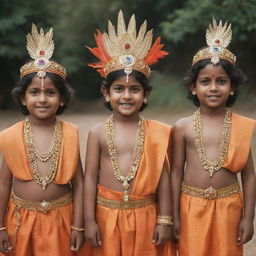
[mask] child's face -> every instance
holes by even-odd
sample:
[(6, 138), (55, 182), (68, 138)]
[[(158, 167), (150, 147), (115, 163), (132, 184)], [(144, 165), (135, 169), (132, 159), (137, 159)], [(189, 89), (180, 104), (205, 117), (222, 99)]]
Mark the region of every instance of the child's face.
[(149, 95), (149, 93), (145, 93), (143, 87), (139, 81), (132, 75), (130, 75), (127, 83), (126, 75), (114, 81), (111, 85), (108, 92), (106, 88), (102, 88), (103, 93), (106, 101), (109, 101), (113, 109), (113, 111), (123, 116), (131, 116), (135, 114), (137, 115), (143, 103)]
[(61, 98), (59, 91), (49, 77), (44, 77), (44, 86), (41, 85), (41, 79), (36, 76), (32, 79), (31, 83), (28, 87), (25, 92), (24, 98), (22, 100), (22, 104), (26, 106), (29, 112), (31, 117), (38, 119), (47, 119), (55, 116), (57, 111), (59, 107), (65, 105)]
[(195, 85), (192, 86), (191, 91), (192, 89), (192, 94), (197, 96), (200, 102), (200, 106), (206, 106), (204, 107), (214, 108), (225, 107), (227, 101), (229, 97), (233, 92), (233, 90), (231, 86), (231, 82), (229, 77), (221, 65), (208, 64), (204, 68), (199, 71)]

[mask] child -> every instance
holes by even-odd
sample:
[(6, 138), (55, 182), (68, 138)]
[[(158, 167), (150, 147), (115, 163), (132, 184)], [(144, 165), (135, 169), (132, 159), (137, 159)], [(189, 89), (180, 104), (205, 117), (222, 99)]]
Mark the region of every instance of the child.
[(3, 153), (4, 160), (0, 170), (0, 251), (0, 255), (33, 256), (49, 255), (60, 256), (75, 255), (75, 251), (81, 248), (84, 240), (83, 232), (83, 209), (82, 204), (83, 176), (79, 152), (78, 131), (75, 125), (56, 119), (56, 115), (61, 114), (68, 105), (72, 95), (72, 90), (65, 82), (66, 72), (65, 68), (50, 59), (53, 53), (54, 45), (52, 38), (53, 34), (52, 29), (44, 35), (42, 28), (38, 34), (36, 26), (32, 24), (32, 33), (27, 36), (27, 48), (30, 55), (34, 60), (21, 67), (20, 72), (20, 81), (13, 91), (13, 95), (20, 106), (24, 115), (29, 115), (26, 119), (1, 132), (0, 137), (0, 149)]
[(145, 120), (138, 114), (146, 105), (151, 89), (148, 80), (150, 72), (149, 66), (168, 53), (161, 50), (160, 37), (151, 49), (152, 31), (146, 32), (146, 21), (141, 27), (136, 38), (135, 17), (131, 17), (127, 31), (121, 10), (118, 16), (117, 35), (112, 24), (109, 21), (109, 34), (98, 32), (95, 36), (98, 48), (90, 49), (102, 62), (91, 66), (98, 68), (105, 80), (102, 86), (102, 92), (106, 100), (105, 105), (114, 112), (106, 121), (93, 127), (89, 132), (87, 148), (85, 174), (85, 236), (88, 243), (85, 255), (96, 256), (104, 255), (133, 256), (139, 256), (174, 255), (174, 249), (169, 240), (171, 236), (171, 221), (170, 189), (167, 156), (168, 143), (171, 130), (169, 126), (150, 120)]
[[(242, 244), (250, 240), (253, 234), (253, 222), (255, 206), (255, 198), (256, 182), (250, 147), (255, 121), (231, 112), (229, 108), (234, 104), (238, 93), (238, 86), (244, 81), (244, 76), (235, 66), (236, 56), (226, 49), (231, 39), (231, 27), (213, 20), (213, 24), (209, 26), (206, 35), (208, 47), (197, 52), (193, 59), (192, 67), (184, 81), (190, 92), (190, 97), (198, 108), (194, 115), (178, 120), (174, 127), (173, 138), (173, 157), (171, 177), (174, 226), (174, 238), (179, 241), (179, 256), (238, 256), (242, 255)], [(237, 175), (241, 171), (243, 190), (243, 200), (241, 195)]]

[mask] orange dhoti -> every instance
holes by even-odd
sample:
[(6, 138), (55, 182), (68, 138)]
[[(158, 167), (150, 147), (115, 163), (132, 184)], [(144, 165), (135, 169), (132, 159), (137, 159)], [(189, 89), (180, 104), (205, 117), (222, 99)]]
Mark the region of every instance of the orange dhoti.
[[(85, 256), (162, 256), (172, 256), (176, 255), (173, 246), (170, 241), (166, 243), (166, 245), (159, 247), (155, 246), (152, 241), (157, 217), (157, 206), (153, 201), (149, 201), (154, 197), (136, 196), (130, 195), (128, 199), (134, 202), (148, 201), (148, 205), (141, 207), (130, 209), (117, 209), (104, 206), (98, 203), (96, 211), (96, 219), (100, 229), (103, 246), (99, 248), (95, 248), (87, 244), (85, 250)], [(109, 189), (98, 184), (98, 195), (102, 198), (122, 202), (123, 202), (123, 193)]]
[[(14, 248), (14, 250), (7, 256), (51, 256), (72, 256), (77, 255), (70, 250), (71, 244), (70, 240), (71, 234), (70, 226), (72, 225), (73, 213), (73, 203), (71, 202), (47, 212), (31, 210), (24, 208), (17, 209), (17, 208), (12, 198), (9, 203), (9, 207), (6, 216), (5, 224), (7, 228), (9, 238)], [(7, 255), (0, 253), (1, 256)], [(33, 207), (32, 203), (29, 207)]]
[(242, 216), (242, 208), (243, 206), (241, 193), (239, 192), (233, 194), (225, 197), (214, 199), (207, 199), (195, 196), (182, 192), (180, 202), (180, 218), (181, 228), (179, 246), (179, 256), (243, 256), (243, 247), (237, 245), (237, 240), (239, 224)]

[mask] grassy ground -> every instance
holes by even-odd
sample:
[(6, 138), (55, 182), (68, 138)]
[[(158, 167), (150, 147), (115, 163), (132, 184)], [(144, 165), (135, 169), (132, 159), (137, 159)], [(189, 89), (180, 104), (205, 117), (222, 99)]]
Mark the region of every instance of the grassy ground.
[[(85, 109), (85, 113), (71, 113), (71, 112), (64, 114), (61, 118), (68, 121), (72, 122), (78, 125), (80, 130), (80, 136), (81, 152), (82, 160), (84, 161), (86, 141), (87, 134), (90, 127), (97, 123), (104, 121), (110, 113), (108, 110), (104, 111), (101, 106), (95, 105), (89, 109)], [(147, 109), (143, 114), (145, 118), (158, 120), (164, 122), (168, 124), (172, 124), (178, 119), (182, 117), (193, 113), (194, 109), (193, 107), (189, 108), (185, 112), (184, 110), (171, 108), (167, 109)], [(17, 121), (22, 119), (22, 117), (19, 113), (6, 111), (8, 112), (0, 112), (0, 130), (1, 130), (11, 125)], [(256, 234), (251, 242), (246, 244), (245, 249), (245, 256), (255, 256), (256, 246)], [(256, 119), (256, 110), (253, 111), (252, 108), (248, 108), (244, 107), (243, 109), (235, 109), (235, 111), (246, 116)], [(255, 138), (253, 142), (253, 153), (255, 157), (256, 157), (256, 138)], [(256, 231), (256, 220), (254, 224)], [(256, 164), (256, 158), (254, 160)]]

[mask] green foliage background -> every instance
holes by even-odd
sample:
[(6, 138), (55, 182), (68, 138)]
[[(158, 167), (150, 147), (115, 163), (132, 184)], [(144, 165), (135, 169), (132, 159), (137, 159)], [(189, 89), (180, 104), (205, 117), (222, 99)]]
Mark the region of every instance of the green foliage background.
[(189, 67), (193, 56), (197, 50), (205, 45), (205, 31), (212, 17), (232, 22), (233, 38), (229, 48), (238, 58), (238, 64), (249, 78), (242, 94), (244, 98), (255, 104), (256, 88), (255, 66), (256, 56), (256, 0), (128, 0), (86, 0), (44, 0), (1, 0), (0, 7), (0, 110), (12, 107), (11, 90), (19, 78), (19, 67), (30, 59), (25, 48), (26, 42), (25, 35), (30, 31), (32, 22), (46, 30), (53, 26), (54, 31), (55, 49), (53, 58), (65, 66), (68, 73), (68, 81), (75, 89), (77, 99), (81, 101), (93, 100), (99, 97), (99, 86), (101, 79), (97, 73), (85, 65), (96, 60), (84, 46), (95, 46), (93, 34), (97, 28), (101, 30), (107, 30), (107, 20), (110, 19), (115, 25), (118, 11), (122, 9), (127, 20), (135, 12), (138, 27), (146, 18), (148, 22), (148, 28), (154, 28), (154, 37), (161, 36), (167, 50), (171, 54), (152, 68), (159, 71), (153, 74), (152, 82), (156, 90), (152, 94), (152, 103), (163, 106), (172, 104), (176, 105), (183, 104), (184, 98), (184, 89), (181, 84), (182, 78)]

